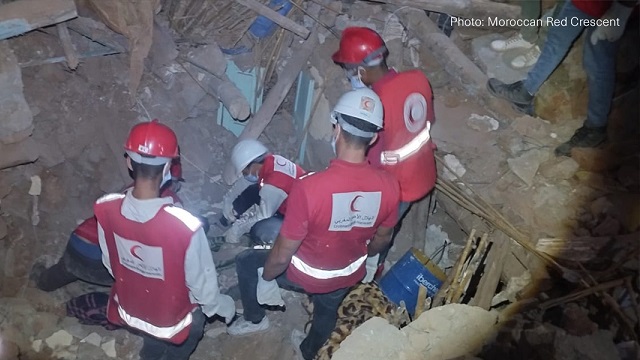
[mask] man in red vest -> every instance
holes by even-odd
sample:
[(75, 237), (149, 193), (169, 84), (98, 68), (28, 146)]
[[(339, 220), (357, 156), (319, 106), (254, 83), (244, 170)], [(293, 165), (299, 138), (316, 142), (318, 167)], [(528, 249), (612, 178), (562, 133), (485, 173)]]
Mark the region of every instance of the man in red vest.
[[(433, 94), (428, 80), (421, 70), (412, 70), (399, 73), (387, 67), (386, 60), (388, 51), (381, 36), (373, 30), (365, 27), (348, 27), (343, 31), (338, 51), (333, 54), (332, 60), (343, 68), (353, 88), (370, 87), (380, 96), (384, 109), (384, 129), (380, 132), (378, 141), (372, 146), (368, 153), (368, 159), (372, 164), (393, 174), (399, 182), (401, 193), (399, 209), (399, 220), (403, 217), (412, 203), (426, 196), (435, 187), (436, 173), (434, 153), (435, 146), (430, 139), (430, 128), (435, 119), (433, 104)], [(389, 249), (381, 253), (379, 263), (383, 263)]]
[(144, 343), (140, 353), (140, 359), (188, 359), (203, 335), (205, 316), (221, 315), (229, 323), (235, 314), (235, 305), (233, 300), (219, 291), (216, 271), (206, 237), (199, 219), (183, 209), (174, 205), (170, 197), (159, 197), (162, 178), (170, 178), (171, 160), (178, 156), (177, 138), (170, 128), (155, 121), (141, 123), (133, 127), (126, 142), (127, 164), (133, 175), (135, 186), (124, 194), (117, 193), (105, 195), (96, 201), (94, 212), (97, 220), (98, 236), (104, 264), (115, 280), (112, 287), (107, 312), (108, 320), (114, 324), (129, 327), (144, 335)]
[(328, 168), (319, 172), (308, 174), (295, 181), (288, 198), (289, 204), (282, 228), (271, 250), (247, 249), (236, 257), (236, 266), (244, 314), (228, 327), (228, 333), (237, 336), (264, 331), (269, 328), (269, 321), (261, 305), (284, 305), (277, 285), (310, 294), (314, 304), (313, 320), (306, 338), (299, 330), (291, 333), (295, 351), (307, 360), (311, 360), (330, 335), (336, 324), (338, 307), (349, 289), (366, 277), (373, 278), (376, 268), (367, 266), (366, 260), (386, 247), (397, 219), (397, 210), (400, 190), (397, 181), (388, 173), (372, 166), (366, 161), (366, 151), (377, 138), (377, 133), (382, 127), (382, 105), (377, 95), (370, 89), (359, 89), (343, 94), (332, 113), (334, 128), (334, 141), (337, 158), (332, 160)]
[(587, 109), (587, 116), (583, 124), (568, 141), (555, 148), (555, 156), (570, 156), (573, 147), (596, 147), (606, 140), (606, 130), (608, 118), (615, 89), (615, 66), (619, 40), (623, 33), (628, 19), (637, 0), (572, 0), (566, 1), (550, 28), (537, 63), (528, 73), (526, 79), (510, 84), (506, 84), (495, 78), (489, 79), (487, 89), (495, 96), (510, 101), (516, 109), (529, 114), (533, 114), (533, 99), (539, 89), (562, 61), (582, 32), (586, 29), (586, 35), (584, 43), (583, 66), (588, 78), (589, 95)]
[(287, 198), (295, 179), (299, 178), (305, 174), (304, 170), (298, 165), (280, 155), (272, 154), (259, 140), (247, 139), (237, 143), (232, 150), (231, 161), (237, 174), (244, 176), (237, 180), (224, 197), (223, 214), (225, 220), (233, 223), (231, 227), (225, 234), (225, 240), (229, 243), (238, 243), (242, 234), (249, 233), (254, 245), (272, 245), (280, 230), (286, 211), (288, 202)]

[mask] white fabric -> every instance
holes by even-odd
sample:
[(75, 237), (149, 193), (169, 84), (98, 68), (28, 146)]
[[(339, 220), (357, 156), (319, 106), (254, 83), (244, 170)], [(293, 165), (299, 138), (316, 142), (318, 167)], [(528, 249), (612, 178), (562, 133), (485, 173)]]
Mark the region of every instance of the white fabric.
[(374, 256), (369, 256), (366, 261), (365, 264), (366, 270), (366, 274), (362, 281), (362, 283), (369, 283), (373, 280), (378, 268), (379, 253)]
[(251, 185), (251, 182), (247, 181), (243, 176), (236, 181), (234, 183), (227, 193), (223, 196), (223, 214), (229, 222), (234, 222), (236, 219), (236, 215), (233, 209), (233, 202), (245, 189)]
[(244, 234), (249, 232), (251, 228), (258, 220), (256, 220), (255, 215), (257, 211), (258, 205), (253, 205), (242, 214), (225, 233), (225, 242), (230, 243), (238, 243), (240, 239)]
[(258, 276), (258, 280), (256, 294), (258, 303), (262, 305), (281, 306), (285, 305), (284, 301), (280, 292), (280, 289), (275, 279), (270, 281), (264, 280), (262, 276), (264, 271), (263, 266), (257, 269)]
[[(229, 321), (235, 314), (235, 304), (229, 296), (220, 293), (218, 282), (217, 273), (204, 231), (200, 228), (192, 237), (184, 258), (185, 274), (185, 283), (188, 288), (191, 301), (201, 305), (203, 313), (210, 317), (217, 313)], [(129, 189), (126, 193), (121, 209), (122, 215), (129, 220), (144, 223), (154, 217), (163, 205), (173, 203), (171, 197), (142, 200), (135, 199)], [(104, 264), (113, 277), (103, 228), (98, 221), (98, 235)]]
[(256, 217), (260, 220), (268, 218), (274, 215), (279, 208), (287, 197), (288, 195), (285, 191), (275, 186), (268, 184), (264, 184), (261, 188), (259, 193), (260, 197), (260, 204), (258, 208), (256, 213)]
[(144, 157), (137, 153), (132, 151), (127, 150), (126, 152), (131, 159), (133, 161), (137, 163), (151, 165), (163, 165), (171, 161), (172, 159), (171, 158), (161, 157)]
[[(117, 308), (120, 316), (129, 326), (143, 331), (156, 337), (164, 339), (170, 339), (191, 324), (193, 320), (192, 313), (190, 312), (181, 320), (176, 325), (167, 327), (159, 327), (129, 314), (118, 304)], [(117, 303), (118, 300), (116, 294), (115, 299)]]
[(331, 270), (327, 270), (315, 268), (307, 264), (295, 255), (294, 254), (291, 260), (290, 264), (303, 273), (314, 278), (322, 280), (330, 279), (338, 277), (347, 276), (351, 275), (358, 270), (367, 258), (367, 254), (357, 259), (346, 267), (342, 269)]
[(386, 165), (392, 165), (396, 164), (405, 160), (420, 150), (420, 149), (427, 144), (430, 139), (430, 131), (431, 123), (427, 122), (427, 126), (410, 141), (406, 144), (400, 148), (396, 150), (384, 151), (381, 154), (381, 164)]
[(613, 42), (619, 39), (622, 35), (626, 26), (626, 23), (634, 7), (628, 7), (621, 4), (617, 1), (613, 1), (606, 13), (600, 18), (603, 20), (608, 20), (619, 21), (619, 26), (615, 26), (611, 25), (611, 22), (604, 22), (605, 25), (598, 26), (592, 33), (590, 40), (592, 45), (596, 45), (597, 42), (601, 40), (605, 40)]

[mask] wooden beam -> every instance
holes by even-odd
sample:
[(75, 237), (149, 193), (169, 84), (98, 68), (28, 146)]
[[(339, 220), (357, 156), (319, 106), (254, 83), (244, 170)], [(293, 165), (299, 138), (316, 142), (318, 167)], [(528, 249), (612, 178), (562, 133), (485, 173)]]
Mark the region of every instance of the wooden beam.
[[(277, 82), (270, 90), (258, 111), (249, 119), (247, 125), (239, 136), (238, 141), (246, 139), (256, 139), (263, 131), (269, 123), (285, 98), (302, 69), (306, 66), (307, 61), (319, 43), (318, 34), (314, 32), (304, 43), (301, 47), (296, 50), (293, 55), (287, 62), (284, 69), (280, 72)], [(229, 161), (224, 171), (223, 176), (226, 183), (230, 185), (237, 179), (237, 175)]]
[(488, 18), (509, 19), (518, 19), (521, 10), (519, 6), (500, 3), (492, 1), (470, 0), (377, 0), (375, 1), (401, 6), (407, 6), (425, 10), (443, 13), (456, 17), (478, 19), (483, 21), (483, 26), (488, 26)]
[(0, 40), (8, 38), (25, 33), (38, 28), (63, 22), (77, 16), (76, 7), (73, 0), (19, 0), (0, 6)]
[(61, 42), (64, 52), (68, 67), (72, 70), (75, 70), (79, 64), (79, 59), (74, 46), (71, 39), (66, 23), (58, 23), (56, 26), (58, 33), (59, 38)]
[(510, 241), (503, 233), (499, 232), (494, 238), (493, 245), (489, 251), (486, 262), (483, 275), (478, 284), (476, 293), (469, 303), (469, 305), (481, 307), (486, 310), (489, 310), (492, 300), (495, 295), (496, 290), (499, 283), (504, 263), (503, 259), (509, 251), (510, 247)]
[(264, 5), (255, 0), (237, 0), (237, 2), (263, 16), (266, 17), (283, 28), (290, 31), (306, 40), (310, 36), (310, 30)]

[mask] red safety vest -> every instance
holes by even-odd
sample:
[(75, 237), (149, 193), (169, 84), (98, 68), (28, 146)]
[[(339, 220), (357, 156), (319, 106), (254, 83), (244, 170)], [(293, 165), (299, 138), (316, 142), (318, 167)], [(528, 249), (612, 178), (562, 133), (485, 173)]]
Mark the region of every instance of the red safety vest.
[[(435, 185), (436, 175), (436, 166), (433, 152), (435, 147), (428, 133), (427, 123), (433, 123), (435, 119), (432, 92), (429, 82), (425, 75), (419, 70), (412, 70), (400, 73), (391, 72), (373, 85), (373, 90), (380, 96), (384, 109), (384, 128), (379, 134), (379, 139), (368, 152), (368, 159), (373, 165), (381, 167), (394, 175), (400, 184), (401, 196), (401, 201), (410, 202), (420, 199), (430, 192)], [(382, 160), (383, 155), (391, 153), (402, 153), (411, 155), (393, 164)], [(416, 141), (421, 139), (428, 139), (425, 141)]]
[(185, 255), (193, 235), (201, 226), (200, 221), (185, 210), (171, 205), (163, 206), (152, 219), (144, 223), (129, 220), (121, 214), (121, 208), (125, 194), (108, 194), (97, 200), (94, 210), (97, 219), (104, 231), (111, 267), (115, 281), (112, 289), (107, 311), (108, 320), (114, 324), (125, 325), (137, 329), (155, 337), (177, 344), (183, 343), (188, 336), (192, 320), (192, 310), (198, 305), (191, 303), (185, 279)]

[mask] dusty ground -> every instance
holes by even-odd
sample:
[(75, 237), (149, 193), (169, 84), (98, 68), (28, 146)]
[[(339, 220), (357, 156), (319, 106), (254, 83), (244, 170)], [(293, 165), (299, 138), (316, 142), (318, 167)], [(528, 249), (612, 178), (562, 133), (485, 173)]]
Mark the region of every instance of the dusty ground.
[[(36, 290), (27, 278), (31, 267), (37, 260), (52, 265), (62, 253), (70, 232), (80, 220), (90, 215), (93, 201), (103, 193), (117, 190), (130, 181), (124, 169), (122, 145), (130, 126), (141, 120), (158, 117), (170, 124), (178, 134), (181, 146), (185, 182), (180, 193), (186, 208), (216, 221), (227, 186), (220, 177), (235, 139), (232, 134), (215, 123), (216, 100), (209, 99), (189, 108), (193, 96), (188, 87), (178, 94), (149, 71), (143, 76), (138, 101), (132, 104), (127, 89), (128, 59), (123, 54), (87, 59), (72, 73), (62, 63), (23, 68), (24, 94), (34, 114), (34, 138), (40, 145), (40, 159), (32, 164), (0, 171), (0, 222), (8, 226), (7, 236), (0, 240), (0, 268), (0, 331), (5, 339), (21, 345), (22, 359), (52, 358), (46, 345), (39, 358), (30, 350), (34, 341), (46, 339), (61, 328), (74, 336), (73, 345), (57, 349), (57, 356), (67, 359), (103, 359), (107, 357), (100, 347), (78, 341), (93, 332), (101, 336), (100, 346), (114, 340), (117, 359), (136, 359), (141, 343), (139, 338), (123, 330), (108, 331), (99, 327), (80, 325), (75, 319), (64, 317), (63, 304), (72, 297), (91, 291), (107, 290), (77, 282), (49, 294)], [(556, 234), (553, 219), (569, 214), (567, 208), (590, 209), (570, 219), (568, 234), (598, 235), (634, 234), (634, 218), (626, 222), (614, 211), (605, 214), (591, 202), (605, 196), (622, 209), (620, 198), (638, 192), (637, 153), (628, 154), (613, 166), (594, 170), (592, 162), (582, 160), (570, 175), (559, 175), (550, 171), (536, 175), (533, 185), (524, 183), (509, 167), (507, 160), (533, 148), (549, 153), (563, 139), (568, 138), (579, 123), (579, 119), (550, 123), (535, 119), (501, 121), (499, 130), (483, 132), (468, 126), (471, 114), (490, 115), (488, 109), (475, 98), (467, 96), (432, 58), (421, 59), (435, 89), (435, 107), (438, 120), (432, 131), (441, 155), (456, 154), (467, 171), (465, 180), (495, 205), (524, 227), (534, 228), (535, 232)], [(244, 338), (232, 338), (224, 333), (225, 325), (217, 320), (211, 321), (193, 359), (294, 359), (288, 336), (293, 328), (301, 329), (308, 319), (301, 307), (299, 294), (286, 293), (287, 312), (269, 312), (273, 330), (263, 334)], [(290, 121), (292, 103), (291, 94), (261, 138), (273, 151), (294, 158), (298, 141)], [(408, 216), (389, 256), (390, 266), (412, 246), (423, 247), (425, 229), (416, 229), (414, 221), (417, 208)], [(311, 63), (328, 76), (326, 96), (330, 103), (340, 95), (340, 75), (325, 61), (338, 42), (329, 38), (319, 49)], [(440, 225), (454, 244), (449, 251), (453, 260), (465, 241), (464, 224), (450, 219), (443, 206), (438, 206), (427, 225)], [(637, 113), (626, 111), (620, 103), (633, 101), (634, 94), (621, 99), (614, 113), (613, 132), (624, 135), (637, 134)], [(48, 35), (36, 32), (11, 41), (17, 53), (36, 48), (44, 54), (54, 54), (58, 49), (48, 41)], [(32, 199), (28, 191), (32, 174), (42, 177), (43, 191), (38, 201), (39, 223), (32, 225)], [(308, 170), (320, 170), (331, 152), (327, 139), (310, 139), (317, 158)], [(231, 290), (236, 281), (234, 267), (219, 271), (222, 290)], [(228, 262), (242, 248), (226, 246), (213, 256), (218, 263)], [(618, 222), (617, 229), (591, 231), (607, 219), (607, 215)], [(369, 14), (379, 29), (386, 25), (384, 12), (376, 10)], [(464, 49), (470, 45), (457, 37)], [(553, 159), (544, 164), (553, 170)], [(5, 352), (13, 349), (5, 342)], [(405, 53), (404, 66), (410, 64)], [(218, 235), (213, 227), (209, 235)]]

